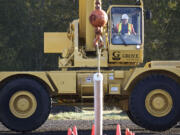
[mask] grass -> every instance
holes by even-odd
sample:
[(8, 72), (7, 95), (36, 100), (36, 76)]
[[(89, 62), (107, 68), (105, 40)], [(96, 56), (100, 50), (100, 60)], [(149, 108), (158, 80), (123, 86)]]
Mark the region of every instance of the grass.
[[(88, 110), (82, 110), (82, 112), (62, 112), (52, 115), (54, 114), (50, 114), (49, 117), (50, 120), (93, 120), (94, 118), (94, 111)], [(124, 119), (128, 119), (128, 115), (127, 117), (126, 113), (125, 113), (120, 110), (115, 109), (111, 110), (107, 110), (103, 111), (103, 120), (115, 120)]]

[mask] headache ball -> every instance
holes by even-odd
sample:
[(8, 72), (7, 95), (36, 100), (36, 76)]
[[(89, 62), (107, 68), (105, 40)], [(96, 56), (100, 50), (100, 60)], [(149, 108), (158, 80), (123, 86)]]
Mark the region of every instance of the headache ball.
[(107, 24), (108, 19), (107, 15), (105, 11), (100, 9), (95, 9), (97, 10), (94, 10), (91, 14), (89, 18), (91, 24), (95, 27), (101, 27), (105, 26), (106, 22)]

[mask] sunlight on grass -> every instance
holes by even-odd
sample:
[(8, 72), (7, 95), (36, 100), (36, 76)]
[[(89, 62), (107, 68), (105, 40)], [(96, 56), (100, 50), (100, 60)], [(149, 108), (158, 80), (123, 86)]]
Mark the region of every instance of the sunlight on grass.
[[(54, 120), (60, 120), (58, 119), (65, 120), (93, 120), (94, 118), (94, 111), (81, 110), (83, 111), (81, 112), (61, 112), (57, 114), (54, 115), (52, 114), (49, 115), (49, 119)], [(107, 110), (103, 111), (103, 119), (106, 120), (115, 120), (124, 119), (128, 119), (127, 115), (125, 114), (127, 113), (125, 113), (120, 110), (112, 109), (114, 110)]]

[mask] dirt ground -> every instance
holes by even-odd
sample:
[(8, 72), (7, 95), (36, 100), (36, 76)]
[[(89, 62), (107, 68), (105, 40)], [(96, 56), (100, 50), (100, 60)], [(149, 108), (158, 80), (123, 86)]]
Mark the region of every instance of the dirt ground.
[[(78, 135), (91, 135), (91, 128), (94, 122), (92, 121), (94, 120), (52, 120), (48, 119), (40, 128), (32, 132), (28, 133), (18, 133), (11, 131), (5, 127), (0, 123), (0, 135), (67, 135), (67, 131), (69, 127), (72, 128), (75, 124), (78, 130)], [(120, 120), (104, 120), (103, 123), (103, 134), (110, 135), (115, 135), (116, 133), (116, 125), (119, 124), (120, 124), (122, 131), (122, 135), (124, 135), (124, 132), (126, 128), (128, 128), (132, 131), (136, 133), (136, 135), (180, 135), (180, 126), (178, 125), (175, 127), (165, 132), (154, 132), (146, 130), (138, 126), (131, 122), (131, 120), (127, 119), (124, 119)]]
[[(75, 124), (77, 127), (78, 131), (78, 135), (90, 135), (91, 133), (91, 127), (93, 123), (93, 121), (81, 120), (47, 120), (40, 128), (32, 132), (28, 133), (19, 133), (13, 132), (8, 129), (1, 124), (0, 125), (0, 135), (41, 135), (67, 135), (67, 130), (70, 126), (72, 128)], [(157, 132), (148, 131), (134, 124), (129, 120), (105, 120), (103, 126), (104, 131), (103, 134), (110, 135), (115, 135), (116, 133), (116, 125), (119, 123), (121, 125), (122, 133), (124, 135), (125, 128), (128, 128), (136, 133), (136, 135), (180, 135), (180, 128), (178, 127), (172, 128), (171, 130), (164, 132), (161, 133)]]

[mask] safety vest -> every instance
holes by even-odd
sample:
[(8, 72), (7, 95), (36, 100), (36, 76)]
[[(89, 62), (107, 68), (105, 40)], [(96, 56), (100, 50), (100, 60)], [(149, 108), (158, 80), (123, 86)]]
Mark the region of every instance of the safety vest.
[[(130, 35), (132, 31), (133, 25), (128, 23), (128, 34)], [(118, 32), (119, 34), (122, 30), (122, 23), (118, 24), (117, 25)]]

